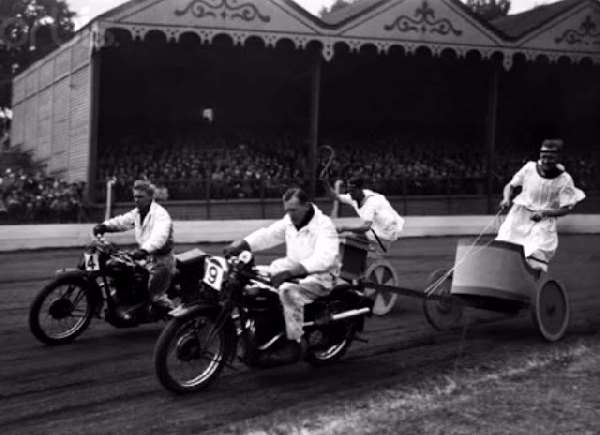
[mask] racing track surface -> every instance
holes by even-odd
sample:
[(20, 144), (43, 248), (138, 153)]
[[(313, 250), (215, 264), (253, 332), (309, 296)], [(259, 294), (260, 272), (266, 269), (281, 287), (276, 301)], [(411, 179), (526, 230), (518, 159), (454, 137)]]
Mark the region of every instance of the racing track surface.
[[(386, 317), (369, 319), (365, 336), (369, 343), (355, 343), (344, 360), (331, 367), (315, 370), (303, 363), (274, 369), (250, 371), (237, 363), (238, 371), (226, 369), (219, 380), (206, 391), (191, 396), (175, 397), (164, 391), (155, 379), (151, 361), (153, 346), (161, 328), (160, 324), (119, 331), (98, 320), (73, 344), (57, 347), (43, 346), (32, 337), (27, 326), (28, 307), (35, 294), (56, 268), (75, 265), (81, 250), (47, 251), (0, 254), (0, 426), (2, 433), (177, 433), (222, 432), (227, 425), (295, 406), (324, 406), (332, 400), (344, 400), (391, 384), (413, 382), (451, 364), (461, 346), (461, 331), (441, 333), (433, 331), (426, 323), (415, 299), (400, 298), (397, 311)], [(561, 246), (553, 265), (553, 274), (568, 286), (572, 304), (570, 337), (597, 331), (600, 324), (600, 236), (561, 236)], [(401, 276), (401, 285), (421, 288), (429, 272), (436, 268), (452, 264), (456, 238), (403, 239), (396, 244), (389, 257)], [(478, 323), (468, 328), (465, 345), (469, 353), (484, 358), (493, 353), (496, 346), (523, 347), (540, 341), (525, 312), (519, 317)], [(208, 252), (219, 253), (221, 245), (205, 246)], [(471, 318), (490, 317), (486, 313), (473, 312)], [(261, 256), (258, 263), (268, 261), (273, 256)]]

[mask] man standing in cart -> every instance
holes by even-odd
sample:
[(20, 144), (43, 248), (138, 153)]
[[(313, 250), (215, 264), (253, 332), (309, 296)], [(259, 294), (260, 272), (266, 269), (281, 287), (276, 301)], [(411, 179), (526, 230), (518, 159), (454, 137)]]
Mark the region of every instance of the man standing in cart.
[[(499, 229), (497, 240), (503, 240), (522, 245), (528, 262), (535, 269), (547, 271), (549, 262), (554, 255), (558, 246), (557, 225), (557, 218), (566, 215), (571, 212), (576, 204), (585, 198), (584, 192), (575, 187), (573, 180), (560, 163), (560, 158), (563, 145), (563, 141), (559, 139), (547, 139), (542, 142), (538, 162), (531, 161), (525, 164), (513, 177), (503, 190), (503, 198), (500, 204), (501, 209), (510, 209), (506, 219)], [(512, 200), (514, 189), (522, 186), (522, 192)]]

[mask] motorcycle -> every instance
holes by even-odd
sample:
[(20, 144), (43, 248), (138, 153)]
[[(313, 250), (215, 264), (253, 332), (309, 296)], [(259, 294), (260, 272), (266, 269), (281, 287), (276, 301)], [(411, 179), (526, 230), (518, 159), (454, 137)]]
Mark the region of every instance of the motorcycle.
[[(291, 355), (287, 361), (279, 359), (274, 363), (271, 356), (290, 344), (286, 337), (283, 310), (276, 288), (271, 286), (268, 274), (255, 267), (253, 254), (246, 250), (238, 256), (224, 257), (212, 256), (205, 258), (204, 275), (202, 280), (204, 297), (188, 304), (183, 303), (169, 313), (171, 317), (156, 343), (153, 359), (158, 381), (167, 389), (178, 394), (201, 390), (214, 382), (225, 366), (231, 367), (236, 356), (249, 367), (265, 368), (299, 361), (301, 354)], [(372, 314), (373, 301), (350, 285), (340, 285), (333, 288), (328, 296), (320, 298), (305, 306), (304, 337), (307, 345), (303, 360), (314, 366), (327, 365), (342, 358), (359, 332), (363, 330), (365, 316)]]
[[(101, 318), (116, 328), (130, 328), (145, 323), (149, 323), (167, 319), (169, 309), (152, 305), (148, 291), (148, 271), (144, 268), (145, 260), (134, 260), (128, 251), (119, 249), (101, 236), (97, 236), (85, 249), (80, 262), (77, 268), (59, 269), (52, 281), (42, 288), (31, 304), (29, 315), (29, 327), (34, 336), (43, 343), (51, 345), (63, 344), (71, 342), (88, 328), (93, 317)], [(198, 249), (194, 249), (176, 256), (176, 270), (167, 294), (171, 298), (179, 297), (182, 301), (186, 302), (198, 297), (204, 261), (208, 255)], [(122, 312), (127, 312), (127, 316), (123, 316)]]

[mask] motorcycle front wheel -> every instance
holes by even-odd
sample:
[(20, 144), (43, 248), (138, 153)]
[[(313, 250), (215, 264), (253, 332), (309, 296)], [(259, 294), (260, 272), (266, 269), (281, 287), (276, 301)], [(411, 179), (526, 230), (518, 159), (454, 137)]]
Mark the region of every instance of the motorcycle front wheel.
[(175, 318), (170, 320), (161, 334), (156, 344), (154, 352), (154, 363), (156, 374), (160, 383), (168, 390), (178, 394), (188, 393), (204, 389), (215, 380), (225, 365), (227, 354), (227, 336), (225, 327), (215, 331), (215, 322), (209, 316), (197, 316), (199, 317)]
[(84, 280), (68, 277), (56, 279), (44, 287), (38, 294), (31, 305), (29, 315), (29, 322), (30, 330), (37, 339), (46, 344), (57, 345), (71, 342), (89, 326), (93, 312), (93, 303)]

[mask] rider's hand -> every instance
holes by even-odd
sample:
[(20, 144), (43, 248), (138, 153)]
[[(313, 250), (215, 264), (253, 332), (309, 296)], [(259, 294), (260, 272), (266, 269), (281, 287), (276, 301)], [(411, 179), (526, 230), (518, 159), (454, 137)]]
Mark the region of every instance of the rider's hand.
[(93, 227), (93, 236), (102, 235), (107, 232), (108, 229), (106, 225), (102, 224), (98, 224)]
[(146, 250), (142, 249), (137, 249), (132, 252), (131, 253), (131, 257), (134, 259), (138, 260), (146, 258), (148, 256), (148, 252)]
[(499, 208), (501, 211), (505, 211), (509, 209), (511, 205), (511, 203), (510, 199), (504, 199), (500, 202), (499, 207)]
[(224, 256), (232, 256), (237, 255), (246, 250), (249, 251), (251, 250), (248, 242), (242, 239), (243, 240), (238, 240), (234, 241), (228, 245), (223, 249)]
[(285, 271), (278, 272), (271, 276), (271, 285), (277, 288), (284, 282), (289, 279), (293, 277), (294, 275), (291, 271), (287, 270), (283, 270)]

